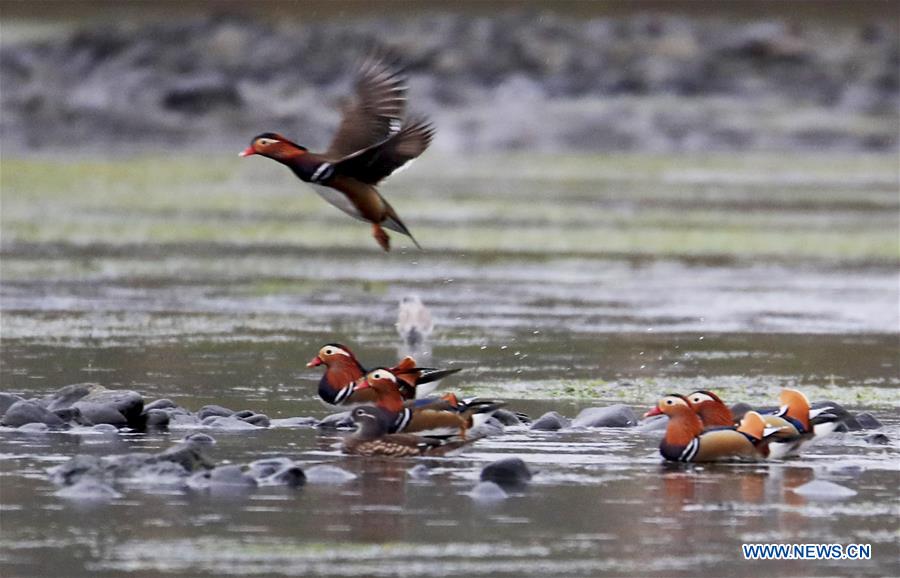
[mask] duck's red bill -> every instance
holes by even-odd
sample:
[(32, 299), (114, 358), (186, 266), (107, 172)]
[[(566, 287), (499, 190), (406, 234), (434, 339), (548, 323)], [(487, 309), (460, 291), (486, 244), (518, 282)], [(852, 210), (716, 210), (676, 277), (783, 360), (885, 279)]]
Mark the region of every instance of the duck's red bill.
[(239, 157), (245, 157), (257, 154), (253, 148), (251, 147), (253, 146), (248, 146), (246, 149), (239, 153)]
[[(322, 364), (323, 363), (321, 359), (317, 356), (310, 361), (305, 365), (308, 367), (316, 367)], [(241, 155), (244, 156), (246, 155)]]
[(643, 417), (649, 417), (657, 415), (661, 415), (662, 413), (658, 406), (656, 406), (645, 413), (644, 412)]

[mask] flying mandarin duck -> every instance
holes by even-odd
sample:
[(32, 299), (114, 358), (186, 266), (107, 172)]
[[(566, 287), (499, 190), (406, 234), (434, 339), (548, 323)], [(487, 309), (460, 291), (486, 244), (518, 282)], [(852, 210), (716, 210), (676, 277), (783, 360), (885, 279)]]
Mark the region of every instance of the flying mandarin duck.
[(342, 120), (328, 149), (322, 153), (315, 153), (277, 133), (267, 132), (257, 135), (239, 156), (261, 155), (272, 159), (290, 168), (298, 178), (312, 185), (316, 192), (327, 201), (352, 217), (371, 223), (374, 238), (385, 251), (390, 251), (390, 239), (385, 229), (407, 235), (419, 247), (409, 230), (392, 207), (375, 187), (384, 179), (423, 153), (431, 143), (436, 130), (426, 117), (406, 117), (406, 79), (399, 66), (382, 55), (373, 55), (365, 59), (357, 71), (354, 95), (342, 106)]

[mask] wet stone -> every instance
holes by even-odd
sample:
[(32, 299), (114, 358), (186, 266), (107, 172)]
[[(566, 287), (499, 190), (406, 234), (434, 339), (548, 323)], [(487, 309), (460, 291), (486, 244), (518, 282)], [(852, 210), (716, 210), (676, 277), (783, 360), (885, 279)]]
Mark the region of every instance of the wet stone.
[(4, 415), (7, 410), (15, 403), (18, 401), (23, 401), (24, 399), (17, 395), (11, 394), (4, 392), (0, 392), (0, 416)]
[(499, 485), (491, 481), (482, 481), (475, 486), (467, 495), (474, 500), (488, 502), (505, 500), (508, 496), (507, 492)]
[(468, 436), (473, 438), (480, 437), (488, 437), (500, 435), (504, 434), (504, 427), (502, 423), (492, 417), (490, 417), (483, 423), (468, 430)]
[(76, 402), (89, 395), (93, 388), (98, 387), (97, 384), (87, 383), (79, 383), (65, 386), (53, 393), (41, 399), (41, 403), (49, 410), (61, 409), (70, 407)]
[(649, 432), (662, 432), (667, 428), (668, 422), (668, 417), (665, 415), (656, 415), (645, 418), (640, 421), (637, 427), (638, 431)]
[(101, 423), (101, 424), (92, 425), (91, 430), (98, 433), (108, 434), (111, 433), (118, 433), (119, 429), (115, 426), (110, 424)]
[(252, 414), (248, 416), (240, 418), (241, 420), (258, 427), (262, 427), (265, 428), (270, 426), (270, 421), (267, 415), (261, 414)]
[(195, 444), (201, 446), (208, 446), (213, 445), (217, 442), (213, 437), (207, 434), (200, 432), (196, 432), (198, 433), (193, 433), (183, 438), (182, 442), (186, 444)]
[(44, 423), (28, 423), (19, 427), (17, 431), (23, 432), (40, 433), (50, 431), (50, 429), (48, 425)]
[(286, 457), (278, 457), (254, 461), (248, 464), (248, 473), (252, 476), (257, 479), (263, 478), (271, 475), (283, 468), (294, 465), (294, 461)]
[(84, 479), (73, 485), (65, 487), (57, 491), (54, 495), (61, 498), (77, 500), (88, 500), (86, 501), (99, 500), (104, 501), (118, 498), (122, 495), (118, 492), (110, 485), (100, 481), (92, 479)]
[(588, 408), (580, 412), (572, 422), (572, 427), (632, 427), (637, 425), (638, 421), (633, 411), (630, 407), (623, 404), (619, 404), (602, 408)]
[(196, 415), (202, 421), (209, 417), (214, 416), (228, 417), (234, 414), (234, 411), (217, 405), (206, 405), (199, 410)]
[(123, 414), (111, 405), (81, 401), (75, 403), (74, 407), (92, 424), (108, 424), (120, 427), (128, 426), (128, 421)]
[(431, 471), (429, 467), (423, 464), (419, 464), (408, 470), (409, 476), (414, 479), (419, 480), (425, 480), (430, 479), (431, 475)]
[(278, 486), (285, 486), (295, 488), (303, 486), (306, 482), (306, 477), (302, 469), (296, 465), (289, 465), (283, 467), (269, 476), (259, 480), (259, 484), (269, 486), (273, 485)]
[(177, 407), (175, 403), (170, 400), (166, 398), (162, 398), (154, 401), (144, 406), (144, 411), (147, 412), (151, 410), (159, 410)]
[(329, 415), (324, 418), (317, 423), (315, 427), (322, 428), (355, 428), (354, 424), (350, 416), (350, 412), (346, 411)]
[(284, 418), (270, 419), (270, 427), (275, 428), (313, 427), (317, 424), (318, 420), (312, 417), (292, 417), (290, 418)]
[(556, 431), (568, 427), (571, 421), (555, 411), (551, 411), (542, 415), (530, 425), (530, 429), (538, 431)]
[(883, 425), (875, 416), (868, 412), (861, 412), (854, 417), (862, 430), (878, 429), (882, 427)]
[(519, 488), (525, 486), (531, 479), (533, 475), (523, 460), (515, 458), (507, 458), (496, 461), (484, 467), (481, 472), (480, 477), (481, 481), (488, 481), (493, 482), (505, 488)]
[(139, 417), (143, 411), (143, 398), (139, 393), (129, 390), (108, 390), (104, 388), (96, 388), (86, 396), (81, 399), (75, 406), (88, 403), (100, 405), (104, 405), (116, 410), (124, 416), (129, 424), (139, 421)]
[(168, 413), (162, 409), (154, 409), (146, 410), (142, 416), (145, 427), (150, 428), (161, 429), (167, 427), (170, 421), (170, 417)]
[(886, 445), (890, 443), (890, 438), (886, 435), (882, 433), (873, 433), (865, 436), (864, 440), (868, 443), (874, 445)]
[(305, 472), (307, 482), (313, 484), (339, 484), (348, 482), (356, 479), (356, 475), (341, 468), (329, 465), (317, 465), (306, 469)]
[(41, 423), (53, 428), (58, 428), (63, 426), (65, 422), (60, 417), (37, 402), (22, 400), (14, 403), (0, 419), (0, 425), (17, 428), (26, 424), (37, 423)]
[(258, 427), (234, 417), (210, 416), (202, 421), (202, 425), (211, 428), (227, 430), (254, 430)]
[(214, 468), (211, 470), (199, 472), (191, 476), (187, 481), (187, 486), (192, 489), (197, 490), (235, 490), (250, 489), (256, 487), (257, 483), (252, 477), (244, 473), (239, 465), (226, 465)]
[(520, 414), (502, 408), (493, 412), (492, 416), (504, 426), (508, 427), (521, 425), (526, 422), (520, 418)]

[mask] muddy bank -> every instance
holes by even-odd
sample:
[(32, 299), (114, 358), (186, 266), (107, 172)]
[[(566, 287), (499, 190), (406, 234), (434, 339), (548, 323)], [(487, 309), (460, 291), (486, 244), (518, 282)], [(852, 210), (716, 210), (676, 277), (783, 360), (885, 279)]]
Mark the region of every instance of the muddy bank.
[(440, 129), (436, 147), (449, 151), (486, 151), (515, 149), (668, 151), (782, 149), (891, 150), (897, 149), (898, 37), (893, 27), (877, 21), (826, 27), (822, 24), (771, 19), (751, 21), (695, 20), (654, 14), (583, 19), (547, 12), (516, 11), (476, 18), (459, 14), (419, 14), (389, 19), (336, 19), (276, 24), (244, 17), (218, 16), (139, 25), (127, 19), (104, 27), (88, 27), (54, 40), (4, 45), (0, 58), (4, 139), (20, 150), (71, 146), (110, 150), (110, 146), (232, 148), (263, 129), (276, 129), (315, 146), (326, 142), (338, 118), (337, 99), (346, 92), (352, 63), (373, 43), (391, 47), (410, 64), (412, 108), (433, 116)]

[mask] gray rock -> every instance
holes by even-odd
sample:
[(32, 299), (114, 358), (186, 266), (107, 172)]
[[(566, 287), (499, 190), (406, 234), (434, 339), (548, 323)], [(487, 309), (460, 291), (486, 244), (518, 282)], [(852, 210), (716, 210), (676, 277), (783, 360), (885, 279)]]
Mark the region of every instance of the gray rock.
[(641, 420), (637, 427), (638, 431), (649, 432), (662, 432), (667, 428), (668, 422), (668, 416), (664, 415), (655, 415)]
[(18, 401), (23, 401), (24, 399), (18, 395), (0, 392), (0, 417), (2, 417), (8, 409), (11, 406)]
[(101, 423), (102, 424), (97, 424), (91, 427), (91, 430), (97, 433), (108, 434), (115, 434), (119, 431), (117, 427), (113, 425), (109, 424)]
[(75, 403), (73, 407), (78, 410), (83, 416), (93, 424), (109, 424), (118, 427), (124, 427), (128, 425), (128, 419), (111, 404), (102, 404), (84, 401), (80, 401)]
[(555, 431), (566, 428), (570, 425), (571, 421), (555, 411), (551, 411), (542, 415), (530, 425), (530, 429), (537, 431)]
[(572, 427), (633, 427), (637, 425), (638, 421), (632, 409), (626, 405), (621, 404), (611, 406), (602, 408), (588, 408), (581, 411), (572, 422)]
[(199, 426), (201, 422), (198, 416), (185, 410), (182, 408), (167, 408), (162, 410), (169, 416), (169, 429), (187, 428)]
[(56, 485), (73, 485), (83, 478), (88, 477), (98, 479), (102, 479), (106, 477), (106, 471), (100, 457), (91, 455), (76, 455), (66, 462), (48, 469), (50, 481)]
[(258, 429), (257, 426), (251, 424), (231, 416), (227, 417), (215, 416), (210, 416), (202, 421), (202, 425), (210, 428), (226, 430), (232, 430), (236, 431), (241, 430), (254, 430)]
[(866, 435), (864, 439), (867, 443), (875, 445), (886, 445), (890, 443), (890, 440), (888, 436), (882, 433), (873, 433), (873, 434)]
[(806, 498), (817, 500), (838, 500), (847, 498), (857, 495), (856, 491), (832, 482), (821, 480), (814, 480), (800, 486), (793, 488), (793, 492)]
[(35, 433), (41, 433), (46, 432), (50, 430), (49, 426), (44, 423), (27, 423), (17, 428), (18, 432)]
[(329, 465), (317, 465), (306, 469), (305, 472), (307, 483), (314, 484), (342, 484), (357, 479), (356, 475), (341, 468)]
[(69, 408), (52, 410), (58, 417), (69, 424), (75, 424), (89, 426), (93, 425), (95, 423), (86, 416), (76, 407)]
[(530, 481), (532, 477), (532, 473), (521, 458), (512, 457), (503, 459), (493, 462), (482, 469), (480, 476), (480, 480), (493, 482), (505, 488), (518, 488), (522, 487)]
[(186, 485), (193, 490), (218, 491), (243, 491), (257, 487), (257, 482), (250, 476), (244, 473), (239, 465), (224, 465), (209, 470), (196, 473), (188, 478)]
[(97, 384), (87, 383), (74, 384), (68, 385), (45, 397), (40, 400), (41, 404), (51, 411), (59, 409), (63, 409), (71, 407), (74, 403), (82, 399), (90, 393), (93, 388), (98, 387)]
[(247, 473), (258, 480), (267, 477), (284, 468), (295, 465), (292, 459), (285, 457), (276, 457), (253, 461), (248, 466)]
[(408, 473), (410, 477), (416, 480), (425, 480), (430, 479), (431, 475), (431, 471), (429, 467), (423, 464), (418, 464), (410, 469)]
[(62, 419), (39, 403), (35, 401), (24, 400), (13, 403), (6, 412), (0, 419), (0, 425), (17, 428), (26, 424), (37, 423), (42, 423), (52, 428), (57, 428), (62, 427), (65, 423)]
[(473, 489), (466, 494), (474, 500), (481, 502), (492, 502), (505, 500), (508, 496), (507, 492), (499, 485), (490, 481), (482, 481), (476, 485)]
[(240, 419), (244, 419), (252, 416), (256, 414), (251, 410), (241, 410), (234, 413), (233, 417)]
[(508, 427), (521, 425), (527, 422), (521, 418), (523, 417), (528, 418), (523, 414), (519, 414), (502, 408), (493, 412), (492, 417), (494, 418), (504, 426)]
[(166, 398), (162, 398), (154, 401), (144, 406), (144, 411), (146, 412), (152, 410), (159, 410), (177, 407), (175, 403), (170, 400)]
[(287, 465), (268, 476), (258, 481), (259, 485), (272, 486), (285, 486), (295, 488), (303, 486), (306, 482), (306, 477), (303, 470), (298, 465)]
[(143, 398), (139, 393), (129, 390), (111, 390), (100, 387), (94, 387), (90, 393), (74, 404), (77, 408), (81, 404), (92, 403), (90, 404), (105, 405), (116, 410), (123, 415), (129, 424), (136, 423), (140, 423), (140, 417), (143, 411)]
[(483, 423), (468, 430), (468, 436), (473, 438), (482, 437), (490, 437), (504, 434), (504, 427), (502, 423), (492, 417), (490, 417)]
[(347, 428), (351, 429), (355, 427), (354, 423), (350, 417), (350, 412), (348, 411), (328, 415), (317, 423), (316, 427), (325, 429), (336, 428)]
[(218, 442), (211, 436), (205, 433), (197, 432), (198, 433), (193, 433), (183, 438), (182, 442), (188, 444), (195, 444), (199, 446), (209, 446), (213, 445)]
[(270, 419), (270, 428), (286, 428), (309, 427), (314, 427), (318, 422), (317, 418), (309, 417), (292, 417), (288, 418), (282, 418)]
[(253, 414), (246, 417), (241, 417), (240, 419), (255, 426), (260, 427), (266, 428), (270, 426), (270, 421), (267, 415), (261, 414)]
[(868, 412), (861, 412), (854, 417), (862, 430), (878, 429), (883, 425), (875, 416)]
[(209, 417), (214, 416), (228, 417), (235, 413), (233, 410), (216, 405), (206, 405), (199, 410), (196, 415), (202, 421)]
[(157, 429), (164, 429), (169, 425), (170, 419), (169, 413), (162, 409), (145, 409), (144, 414), (142, 416), (142, 420), (144, 423), (146, 428)]
[(111, 486), (101, 481), (92, 479), (85, 479), (71, 486), (65, 487), (57, 491), (54, 495), (61, 498), (75, 500), (96, 501), (94, 500), (105, 501), (112, 500), (123, 496)]

